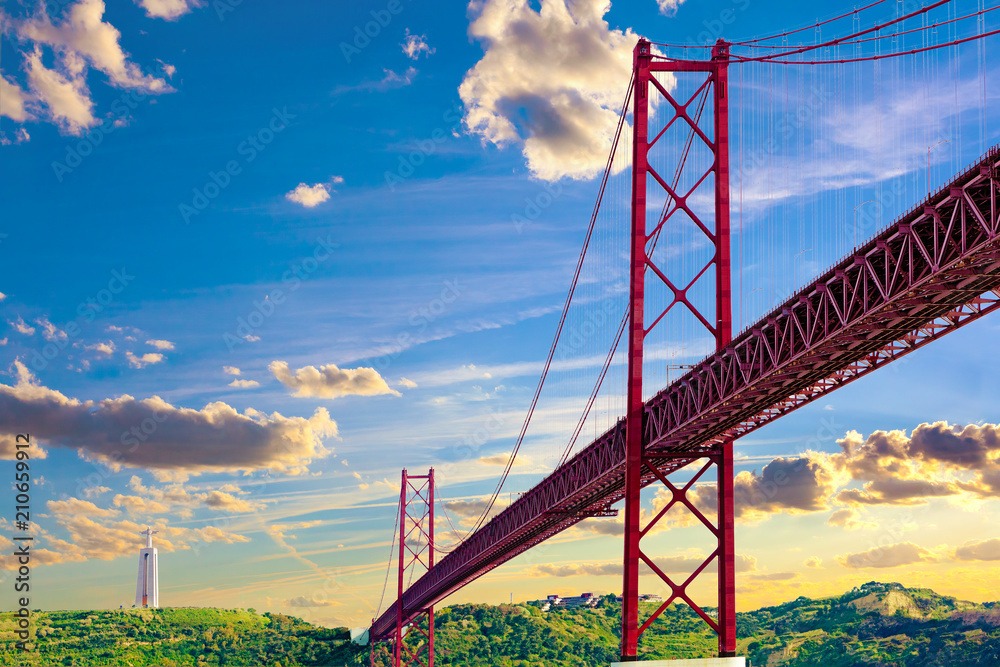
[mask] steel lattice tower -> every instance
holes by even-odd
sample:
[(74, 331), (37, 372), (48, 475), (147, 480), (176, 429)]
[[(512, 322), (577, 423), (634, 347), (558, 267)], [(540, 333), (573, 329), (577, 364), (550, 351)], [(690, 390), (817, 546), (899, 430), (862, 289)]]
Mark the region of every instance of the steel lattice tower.
[[(624, 566), (621, 661), (636, 661), (639, 635), (676, 599), (689, 604), (719, 635), (719, 656), (735, 656), (735, 615), (732, 439), (722, 442), (700, 456), (709, 460), (686, 486), (679, 489), (661, 472), (663, 453), (652, 459), (645, 450), (649, 439), (645, 422), (646, 406), (643, 399), (643, 346), (645, 338), (674, 306), (686, 306), (714, 337), (718, 351), (730, 344), (732, 333), (730, 271), (729, 148), (727, 75), (729, 60), (728, 44), (719, 39), (709, 61), (654, 60), (650, 42), (642, 38), (634, 49), (633, 142), (629, 348), (626, 433)], [(689, 578), (681, 583), (673, 582), (640, 547), (641, 538), (676, 504), (686, 505), (717, 538), (717, 548)], [(688, 285), (675, 285), (653, 261), (650, 243), (675, 214), (686, 214), (703, 231), (716, 252)], [(680, 123), (708, 147), (713, 156), (712, 164), (687, 193), (676, 192), (650, 165), (649, 154), (673, 123)], [(671, 594), (651, 617), (640, 624), (638, 612), (640, 562), (644, 563), (670, 587)], [(718, 522), (714, 526), (686, 497), (687, 490), (714, 464), (718, 475)], [(688, 596), (686, 589), (715, 559), (718, 565), (718, 621), (714, 620)], [(686, 102), (680, 102), (653, 76), (655, 72), (678, 72), (705, 73), (707, 79)], [(641, 524), (641, 488), (654, 476), (672, 492), (672, 501), (643, 528)], [(644, 298), (647, 270), (670, 290), (673, 299), (647, 329), (644, 322)], [(687, 203), (687, 199), (710, 175), (714, 175), (715, 213), (714, 228), (704, 224)], [(714, 318), (698, 311), (686, 293), (714, 264), (716, 293)], [(689, 113), (689, 106), (711, 86), (714, 111), (714, 138), (707, 137)], [(650, 179), (662, 189), (671, 203), (652, 230), (647, 229), (647, 189)], [(651, 141), (649, 137), (650, 95), (659, 95), (672, 107), (674, 115)], [(690, 452), (677, 457), (691, 460)]]
[[(409, 475), (406, 469), (401, 470), (400, 512), (396, 622), (392, 660), (393, 667), (419, 666), (434, 667), (434, 615), (433, 606), (409, 610), (403, 606), (405, 578), (409, 571), (411, 578), (416, 574), (414, 568), (430, 571), (434, 566), (435, 549), (434, 540), (434, 471), (432, 467), (426, 475)], [(403, 643), (408, 630), (422, 634), (424, 638), (411, 649)], [(420, 625), (426, 619), (426, 630)], [(374, 666), (375, 655), (373, 647), (372, 660)], [(370, 639), (374, 642), (374, 633), (370, 633)]]

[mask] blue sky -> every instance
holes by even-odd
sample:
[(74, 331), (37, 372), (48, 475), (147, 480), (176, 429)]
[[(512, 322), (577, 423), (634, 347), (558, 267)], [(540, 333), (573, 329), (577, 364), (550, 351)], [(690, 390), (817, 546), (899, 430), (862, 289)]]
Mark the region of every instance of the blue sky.
[[(402, 466), (416, 473), (433, 466), (456, 523), (469, 525), (500, 472), (534, 390), (589, 219), (638, 35), (676, 43), (748, 39), (804, 26), (850, 9), (779, 2), (499, 2), (252, 3), (149, 0), (111, 4), (85, 0), (5, 5), (2, 34), (0, 281), (0, 450), (8, 459), (16, 432), (37, 437), (32, 499), (39, 549), (35, 607), (103, 608), (131, 602), (136, 553), (145, 524), (159, 528), (162, 604), (248, 607), (293, 613), (327, 625), (366, 625), (381, 591)], [(986, 443), (996, 421), (996, 359), (982, 353), (996, 339), (998, 323), (989, 317), (738, 442), (739, 472), (750, 490), (774, 460), (805, 471), (801, 496), (787, 496), (741, 519), (743, 609), (878, 578), (931, 585), (960, 596), (985, 600), (998, 573), (997, 499), (988, 484), (998, 451), (991, 449), (984, 468), (956, 469), (923, 460), (897, 475), (936, 481), (942, 493), (851, 504), (840, 492), (873, 482), (846, 473), (875, 431), (895, 431), (899, 443), (956, 433)], [(734, 287), (745, 324), (918, 200), (997, 142), (995, 65), (981, 66), (975, 44), (875, 66), (789, 67), (733, 66), (734, 246)], [(626, 160), (619, 156), (564, 342), (507, 492), (529, 489), (559, 458), (624, 311)], [(454, 595), (454, 600), (536, 599), (552, 592), (617, 591), (620, 543), (613, 520), (586, 523)], [(681, 318), (669, 322), (646, 375), (650, 393), (707, 350), (705, 336)], [(680, 571), (708, 549), (703, 536), (683, 523), (653, 537)], [(616, 362), (580, 444), (620, 415), (622, 365)], [(689, 275), (705, 245), (680, 228), (663, 245), (679, 275)], [(957, 1), (932, 16), (936, 22), (975, 10)], [(823, 39), (850, 32), (850, 20), (824, 28)], [(882, 559), (852, 558), (878, 546), (891, 554)], [(866, 25), (895, 16), (892, 8), (865, 16)], [(962, 37), (977, 28), (969, 21), (950, 27)], [(897, 38), (910, 49), (920, 45), (920, 35)]]

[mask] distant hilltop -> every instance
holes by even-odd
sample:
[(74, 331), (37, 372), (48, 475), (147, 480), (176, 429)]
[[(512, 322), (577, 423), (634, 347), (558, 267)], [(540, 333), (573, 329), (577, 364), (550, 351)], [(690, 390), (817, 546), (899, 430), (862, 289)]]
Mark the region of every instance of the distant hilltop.
[[(1000, 663), (1000, 605), (966, 602), (922, 588), (907, 588), (897, 583), (868, 582), (839, 596), (815, 600), (803, 596), (784, 604), (737, 614), (738, 654), (747, 656), (752, 667), (997, 667)], [(0, 664), (35, 666), (66, 664), (151, 666), (200, 665), (360, 666), (369, 664), (369, 648), (352, 644), (347, 628), (328, 629), (315, 626), (295, 617), (238, 609), (165, 608), (106, 611), (35, 612), (30, 652), (15, 651), (14, 613), (0, 613)], [(583, 659), (588, 665), (604, 666), (617, 660), (620, 606), (614, 595), (585, 594), (566, 598), (555, 596), (525, 604), (465, 604), (437, 609), (435, 623), (435, 664), (441, 667), (532, 667), (577, 667)], [(640, 655), (643, 660), (709, 657), (716, 650), (716, 638), (695, 613), (687, 607), (672, 606), (641, 636)], [(645, 616), (661, 603), (650, 599), (640, 605)], [(406, 641), (418, 642), (420, 632), (410, 632)]]

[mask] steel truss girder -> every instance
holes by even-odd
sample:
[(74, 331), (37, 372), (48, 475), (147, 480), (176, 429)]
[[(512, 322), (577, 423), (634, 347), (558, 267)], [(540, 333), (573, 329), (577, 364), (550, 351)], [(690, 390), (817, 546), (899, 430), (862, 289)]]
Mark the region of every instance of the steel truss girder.
[(691, 371), (646, 403), (645, 435), (650, 448), (674, 450), (739, 437), (821, 395), (866, 374), (997, 308), (1000, 297), (1000, 241), (998, 237), (996, 151), (992, 153), (921, 207), (915, 209), (735, 339), (730, 345), (696, 365)]
[[(646, 403), (646, 460), (642, 478), (643, 487), (658, 479), (649, 466), (666, 475), (713, 451), (717, 441), (742, 436), (977, 319), (1000, 308), (1000, 239), (998, 211), (1000, 152), (993, 151), (787, 301), (734, 339), (728, 347), (708, 357)], [(625, 422), (621, 420), (449, 553), (402, 595), (406, 608), (426, 608), (507, 561), (581, 521), (583, 514), (621, 501), (624, 488)], [(383, 640), (394, 631), (397, 602), (373, 623), (372, 637)], [(564, 515), (547, 514), (552, 509), (568, 512)]]

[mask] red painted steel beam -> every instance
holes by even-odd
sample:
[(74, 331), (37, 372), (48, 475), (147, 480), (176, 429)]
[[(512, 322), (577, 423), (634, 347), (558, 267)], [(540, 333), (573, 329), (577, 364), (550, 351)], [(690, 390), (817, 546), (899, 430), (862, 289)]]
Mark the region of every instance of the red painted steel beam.
[[(401, 475), (400, 508), (399, 534), (398, 545), (399, 550), (398, 559), (398, 592), (397, 601), (403, 601), (405, 564), (406, 560), (404, 550), (406, 535), (407, 513), (407, 491), (408, 487), (407, 470), (403, 469)], [(404, 605), (398, 604), (396, 608), (395, 640), (393, 646), (393, 667), (399, 667), (401, 661), (404, 625)], [(370, 636), (370, 642), (374, 639)]]
[(621, 621), (621, 655), (623, 661), (635, 659), (639, 634), (638, 608), (641, 525), (641, 505), (644, 403), (643, 398), (643, 349), (646, 332), (644, 324), (644, 294), (646, 267), (649, 262), (646, 251), (646, 221), (648, 112), (651, 77), (650, 68), (652, 52), (649, 41), (640, 40), (634, 50), (632, 185), (630, 277), (630, 302), (628, 338), (627, 404), (625, 446), (625, 499), (622, 614)]
[[(665, 475), (715, 450), (719, 443), (740, 437), (981, 317), (1000, 308), (1000, 153), (995, 149), (985, 157), (766, 316), (651, 399), (645, 405), (646, 458)], [(405, 609), (427, 608), (496, 567), (582, 520), (587, 512), (606, 508), (624, 497), (625, 424), (622, 420), (507, 508), (441, 560), (402, 594)], [(374, 622), (372, 636), (378, 640), (390, 636), (396, 621), (396, 603)], [(643, 487), (657, 479), (647, 464), (642, 477)]]
[[(732, 335), (730, 219), (730, 183), (728, 73), (729, 45), (720, 40), (713, 49), (715, 110), (715, 172), (716, 186), (715, 199), (716, 239), (716, 350), (723, 350), (730, 343)], [(735, 558), (733, 440), (722, 441), (720, 454), (715, 458), (718, 479), (717, 502), (719, 510), (718, 561), (718, 644), (720, 657), (735, 656), (736, 640), (735, 595)]]

